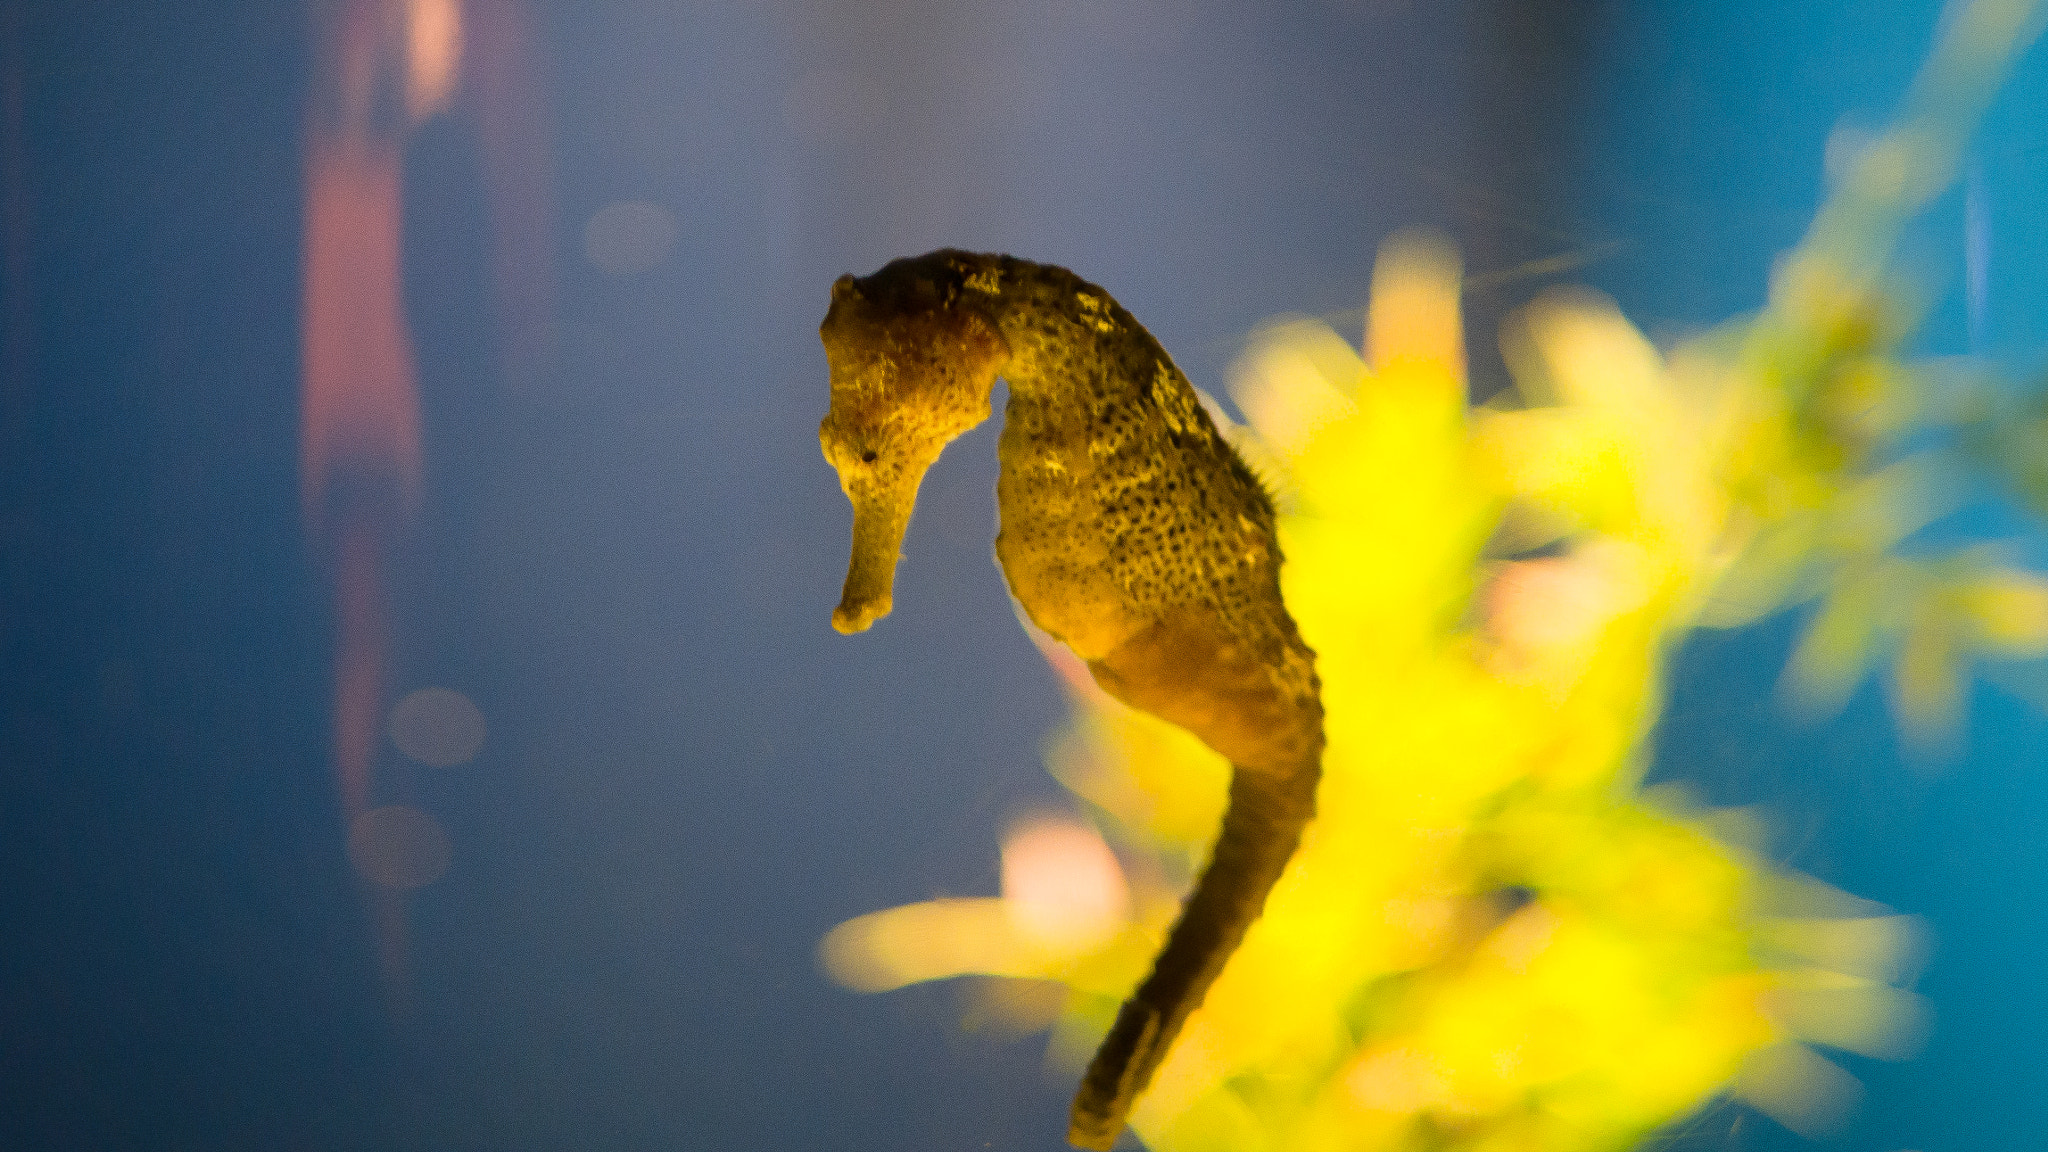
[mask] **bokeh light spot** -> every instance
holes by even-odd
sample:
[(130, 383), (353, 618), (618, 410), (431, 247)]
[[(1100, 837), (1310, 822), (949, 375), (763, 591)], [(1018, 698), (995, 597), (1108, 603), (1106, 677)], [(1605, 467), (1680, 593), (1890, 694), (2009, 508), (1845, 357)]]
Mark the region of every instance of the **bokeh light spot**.
[(417, 808), (401, 805), (389, 805), (368, 810), (352, 821), (347, 838), (347, 854), (356, 871), (368, 881), (384, 887), (405, 890), (420, 888), (442, 877), (450, 863), (451, 851), (446, 835), (432, 817)]
[(477, 707), (462, 693), (443, 687), (429, 687), (412, 692), (399, 701), (391, 710), (388, 723), (391, 739), (401, 752), (416, 761), (434, 767), (448, 767), (470, 762), (479, 751), (486, 735), (485, 721)]
[(583, 230), (583, 249), (586, 259), (594, 266), (612, 275), (627, 276), (649, 271), (667, 258), (679, 234), (678, 226), (672, 214), (661, 206), (643, 201), (624, 201), (608, 205), (592, 215)]
[(1001, 852), (1001, 881), (1005, 904), (1014, 925), (1026, 936), (1048, 946), (1064, 950), (1084, 948), (1109, 937), (1122, 925), (1128, 910), (1128, 892), (1119, 862), (1098, 833), (1070, 820), (1040, 816), (1020, 823), (1004, 841)]

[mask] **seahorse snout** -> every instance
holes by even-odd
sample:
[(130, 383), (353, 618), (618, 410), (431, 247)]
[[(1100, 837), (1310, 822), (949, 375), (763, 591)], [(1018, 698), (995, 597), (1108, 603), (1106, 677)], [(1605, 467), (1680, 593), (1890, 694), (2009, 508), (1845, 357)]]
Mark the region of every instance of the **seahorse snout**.
[(846, 634), (859, 633), (892, 610), (893, 575), (916, 496), (916, 478), (901, 498), (891, 498), (890, 494), (848, 492), (855, 508), (850, 561), (840, 603), (832, 614), (834, 629)]

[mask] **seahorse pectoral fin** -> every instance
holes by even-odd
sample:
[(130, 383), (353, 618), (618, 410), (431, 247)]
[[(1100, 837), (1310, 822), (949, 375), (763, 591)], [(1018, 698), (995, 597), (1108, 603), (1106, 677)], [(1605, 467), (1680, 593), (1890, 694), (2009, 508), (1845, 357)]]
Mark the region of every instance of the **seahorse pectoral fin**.
[(912, 513), (920, 475), (895, 491), (852, 490), (848, 493), (854, 513), (849, 567), (840, 602), (833, 612), (833, 626), (843, 634), (859, 633), (892, 610), (893, 575)]

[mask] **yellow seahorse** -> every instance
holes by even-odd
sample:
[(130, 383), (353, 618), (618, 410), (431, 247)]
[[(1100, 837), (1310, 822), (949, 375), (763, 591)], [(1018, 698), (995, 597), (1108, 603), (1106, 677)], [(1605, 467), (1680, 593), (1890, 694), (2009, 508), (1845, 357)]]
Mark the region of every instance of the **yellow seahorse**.
[(1076, 1092), (1068, 1138), (1078, 1148), (1108, 1149), (1179, 1031), (1263, 907), (1312, 814), (1324, 743), (1315, 660), (1280, 598), (1273, 509), (1265, 492), (1205, 414), (1191, 385), (1152, 336), (1105, 292), (1064, 269), (1003, 256), (943, 250), (891, 263), (867, 278), (840, 277), (821, 330), (831, 373), (831, 401), (820, 439), (854, 510), (851, 563), (833, 625), (857, 633), (890, 611), (894, 569), (922, 477), (949, 441), (988, 418), (994, 378), (1009, 382), (1000, 452), (998, 557), (1014, 595), (1033, 622), (1084, 658), (1100, 686), (1123, 702), (1188, 729), (1233, 764), (1229, 806), (1210, 860), (1146, 979), (1125, 1003)]

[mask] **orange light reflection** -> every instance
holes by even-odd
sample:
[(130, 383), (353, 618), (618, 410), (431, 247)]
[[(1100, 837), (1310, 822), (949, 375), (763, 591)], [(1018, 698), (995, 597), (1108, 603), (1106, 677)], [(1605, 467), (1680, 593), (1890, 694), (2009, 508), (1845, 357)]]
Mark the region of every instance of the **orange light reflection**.
[[(391, 808), (375, 808), (377, 736), (386, 688), (390, 623), (385, 567), (419, 502), (422, 470), (421, 416), (414, 354), (403, 311), (402, 125), (383, 122), (379, 86), (397, 76), (415, 120), (444, 104), (453, 89), (461, 24), (458, 0), (422, 0), (400, 13), (379, 0), (351, 0), (335, 11), (320, 44), (320, 76), (306, 147), (302, 322), (301, 479), (306, 521), (333, 566), (336, 626), (333, 719), (334, 770), (352, 864), (376, 888), (369, 896), (381, 968), (396, 1002), (402, 1002), (406, 957), (403, 890), (429, 881), (445, 867), (446, 842), (427, 814), (405, 808), (416, 820), (394, 822)], [(399, 852), (389, 828), (402, 828), (402, 846), (439, 845), (439, 867), (431, 850)], [(412, 863), (402, 869), (390, 864), (401, 856)]]

